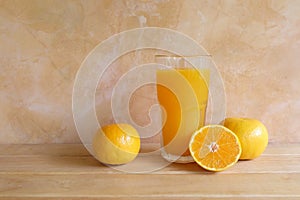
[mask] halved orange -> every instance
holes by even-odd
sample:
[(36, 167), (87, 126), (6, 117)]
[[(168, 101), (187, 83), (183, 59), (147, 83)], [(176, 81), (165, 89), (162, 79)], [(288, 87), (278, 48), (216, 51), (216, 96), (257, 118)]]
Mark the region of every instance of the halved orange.
[(242, 151), (240, 142), (238, 138), (232, 131), (225, 127), (221, 125), (207, 125), (196, 131), (192, 136), (189, 144), (189, 148), (191, 155), (198, 164), (205, 169), (211, 171), (222, 171), (230, 167), (236, 163), (239, 159)]

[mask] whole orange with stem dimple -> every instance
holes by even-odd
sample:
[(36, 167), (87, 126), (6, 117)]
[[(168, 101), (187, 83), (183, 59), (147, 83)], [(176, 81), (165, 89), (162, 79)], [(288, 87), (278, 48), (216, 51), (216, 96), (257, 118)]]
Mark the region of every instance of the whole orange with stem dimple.
[(243, 118), (227, 118), (223, 121), (223, 125), (235, 133), (239, 139), (240, 142), (242, 147), (242, 153), (240, 159), (240, 160), (244, 160), (253, 159), (259, 156), (263, 153), (266, 148), (268, 144), (268, 133), (266, 127), (259, 121), (255, 119)]
[(95, 135), (92, 144), (95, 153), (95, 157), (101, 162), (105, 164), (118, 165), (127, 163), (135, 159), (139, 152), (140, 148), (140, 138), (138, 133), (135, 128), (128, 124), (113, 124), (102, 127)]

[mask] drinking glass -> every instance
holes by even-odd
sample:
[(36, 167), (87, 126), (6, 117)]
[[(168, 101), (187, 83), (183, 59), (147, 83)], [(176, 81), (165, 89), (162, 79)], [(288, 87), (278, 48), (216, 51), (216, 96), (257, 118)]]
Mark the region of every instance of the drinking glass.
[(209, 89), (210, 71), (208, 66), (210, 62), (211, 56), (207, 55), (191, 56), (180, 56), (156, 55), (155, 60), (159, 64), (159, 68), (156, 72), (156, 84), (158, 101), (161, 107), (162, 113), (161, 151), (161, 155), (167, 160), (171, 162), (187, 163), (193, 161), (188, 148), (190, 139), (193, 133), (205, 124), (206, 111), (209, 94)]

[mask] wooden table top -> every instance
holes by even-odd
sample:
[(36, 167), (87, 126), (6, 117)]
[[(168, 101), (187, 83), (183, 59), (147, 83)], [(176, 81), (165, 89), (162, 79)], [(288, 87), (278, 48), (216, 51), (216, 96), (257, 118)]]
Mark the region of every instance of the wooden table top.
[[(102, 165), (89, 154), (81, 144), (45, 144), (41, 145), (0, 145), (0, 199), (101, 199), (155, 199), (274, 199), (300, 199), (300, 144), (270, 145), (261, 157), (250, 161), (240, 161), (234, 166), (223, 172), (213, 173), (204, 170), (194, 163), (186, 164), (171, 164), (150, 173), (127, 173)], [(144, 167), (151, 163), (137, 162), (137, 166)]]

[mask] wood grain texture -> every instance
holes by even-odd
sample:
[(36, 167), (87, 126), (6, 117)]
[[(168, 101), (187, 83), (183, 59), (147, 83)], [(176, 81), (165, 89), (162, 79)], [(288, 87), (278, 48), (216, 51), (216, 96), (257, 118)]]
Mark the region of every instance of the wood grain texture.
[(89, 175), (85, 174), (49, 175), (0, 175), (0, 191), (2, 196), (31, 197), (66, 197), (70, 196), (93, 197), (160, 197), (230, 197), (234, 196), (247, 197), (272, 197), (295, 196), (300, 198), (299, 184), (300, 182), (300, 173), (296, 174), (217, 174), (213, 175), (195, 174), (176, 175), (156, 174), (145, 174), (141, 175), (129, 174), (96, 174)]
[[(19, 144), (15, 145), (13, 144), (0, 144), (0, 156), (35, 156), (42, 155), (65, 156), (89, 156), (89, 153), (82, 144), (34, 144)], [(266, 149), (262, 156), (267, 155), (300, 155), (300, 144), (296, 143), (291, 143), (287, 144), (269, 144)], [(157, 150), (159, 147), (159, 145), (155, 143), (153, 144), (142, 144), (141, 148), (141, 152), (147, 152)]]
[[(109, 174), (122, 173), (120, 171), (104, 166), (92, 157), (85, 156), (74, 157), (62, 156), (58, 157), (50, 156), (41, 157), (0, 157), (0, 174), (76, 174), (104, 174), (111, 173)], [(240, 161), (233, 167), (221, 173), (227, 173), (231, 174), (238, 173), (272, 173), (270, 174), (279, 173), (300, 173), (300, 156), (296, 155), (287, 157), (283, 156), (264, 156), (251, 161)], [(191, 163), (189, 164), (171, 164), (162, 169), (151, 172), (157, 174), (193, 174), (195, 173), (206, 174), (211, 173), (204, 170), (195, 163)], [(147, 163), (143, 164), (147, 166)]]
[[(188, 164), (171, 164), (162, 169), (151, 173), (135, 174), (124, 173), (101, 164), (90, 155), (81, 144), (64, 144), (52, 145), (0, 145), (0, 199), (105, 199), (139, 199), (143, 198), (152, 199), (300, 199), (300, 145), (296, 144), (269, 146), (265, 153), (257, 159), (249, 161), (241, 161), (233, 167), (223, 172), (217, 173), (212, 173), (204, 170), (194, 163)], [(143, 148), (144, 152), (156, 149), (151, 145)], [(154, 154), (152, 159), (153, 163), (160, 158), (160, 154)], [(151, 163), (139, 163), (137, 158), (137, 165), (144, 166)]]

